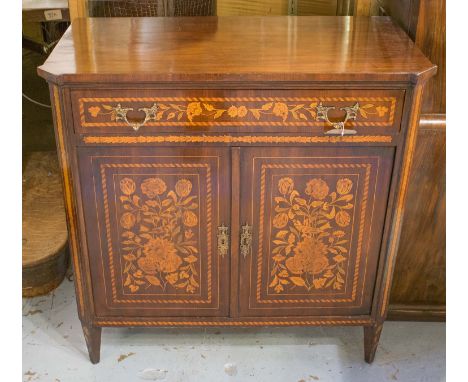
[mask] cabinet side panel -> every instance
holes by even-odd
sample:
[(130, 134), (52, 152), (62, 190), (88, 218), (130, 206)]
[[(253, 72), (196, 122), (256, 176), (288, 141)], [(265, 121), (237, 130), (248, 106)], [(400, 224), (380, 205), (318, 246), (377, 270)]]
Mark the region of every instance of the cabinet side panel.
[(72, 172), (65, 130), (64, 131), (65, 122), (63, 118), (61, 96), (61, 92), (57, 86), (51, 84), (50, 88), (54, 123), (58, 156), (61, 169), (66, 213), (69, 236), (69, 244), (74, 274), (74, 280), (78, 310), (80, 319), (86, 319), (83, 269), (80, 264), (80, 254), (78, 234), (78, 224), (73, 193)]

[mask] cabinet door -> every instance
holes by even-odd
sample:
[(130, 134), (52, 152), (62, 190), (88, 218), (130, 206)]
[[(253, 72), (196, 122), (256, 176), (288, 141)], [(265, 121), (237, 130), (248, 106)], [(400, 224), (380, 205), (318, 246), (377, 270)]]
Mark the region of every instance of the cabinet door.
[(370, 313), (371, 304), (385, 215), (394, 154), (394, 149), (389, 147), (321, 148), (314, 147), (281, 149), (263, 148), (241, 150), (241, 223), (252, 225), (252, 245), (244, 256), (240, 254), (240, 314), (244, 316), (344, 315)]
[(230, 221), (230, 158), (228, 149), (206, 148), (195, 149), (177, 148), (81, 148), (78, 153), (87, 245), (96, 315), (104, 316), (228, 316), (229, 276), (229, 257), (217, 253), (217, 227)]

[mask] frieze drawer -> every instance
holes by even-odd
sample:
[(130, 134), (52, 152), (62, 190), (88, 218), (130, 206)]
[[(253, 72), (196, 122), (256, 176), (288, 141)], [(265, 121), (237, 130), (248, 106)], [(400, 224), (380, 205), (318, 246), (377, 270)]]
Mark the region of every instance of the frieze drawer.
[(181, 133), (260, 133), (265, 132), (282, 133), (306, 133), (316, 135), (392, 135), (399, 132), (401, 115), (405, 91), (401, 90), (268, 90), (261, 91), (245, 90), (142, 90), (77, 90), (71, 92), (75, 130), (78, 134), (134, 134)]

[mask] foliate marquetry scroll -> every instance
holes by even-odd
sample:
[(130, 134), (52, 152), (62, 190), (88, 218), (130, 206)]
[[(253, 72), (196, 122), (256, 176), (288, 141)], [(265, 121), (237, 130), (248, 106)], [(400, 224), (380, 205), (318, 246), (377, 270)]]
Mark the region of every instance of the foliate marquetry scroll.
[(353, 193), (354, 181), (348, 176), (337, 177), (330, 176), (312, 177), (305, 180), (301, 177), (281, 177), (276, 186), (274, 201), (274, 215), (272, 221), (272, 235), (273, 245), (271, 254), (273, 263), (269, 287), (277, 294), (287, 291), (297, 291), (309, 292), (315, 290), (342, 290), (345, 282), (346, 264), (348, 260), (350, 239), (354, 208), (354, 197)]
[(179, 179), (172, 188), (168, 184), (174, 177), (166, 175), (157, 176), (133, 177), (129, 175), (121, 178), (119, 182), (120, 194), (119, 222), (121, 229), (121, 238), (120, 242), (123, 253), (124, 267), (123, 271), (124, 281), (124, 287), (131, 293), (151, 289), (165, 292), (170, 288), (191, 293), (198, 292), (199, 288), (198, 272), (195, 265), (199, 260), (199, 254), (197, 236), (194, 231), (199, 229), (198, 202), (198, 196), (194, 193), (192, 181), (185, 179)]
[[(333, 105), (340, 109), (351, 108), (358, 102), (359, 106), (352, 124), (358, 126), (392, 126), (394, 121), (396, 101), (395, 97), (295, 97), (285, 98), (263, 97), (205, 98), (193, 98), (148, 97), (146, 98), (79, 98), (81, 123), (83, 127), (123, 125), (115, 110), (119, 106), (128, 111), (140, 105), (157, 105), (157, 109), (151, 119), (147, 119), (147, 126), (195, 124), (200, 126), (213, 124), (222, 125), (245, 124), (266, 125), (280, 123), (285, 126), (293, 125), (322, 126), (324, 122), (317, 117), (321, 106)], [(145, 110), (139, 106), (139, 110)]]

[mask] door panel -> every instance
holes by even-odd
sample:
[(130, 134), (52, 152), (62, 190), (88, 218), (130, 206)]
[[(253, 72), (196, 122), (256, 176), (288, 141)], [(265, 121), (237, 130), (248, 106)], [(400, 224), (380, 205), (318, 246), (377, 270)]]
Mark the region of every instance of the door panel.
[(242, 150), (241, 159), (241, 224), (247, 223), (252, 226), (252, 248), (245, 257), (240, 256), (240, 311), (242, 316), (264, 316), (368, 314), (370, 311), (394, 154), (394, 148), (316, 148), (279, 149), (267, 148)]
[(80, 148), (78, 152), (87, 238), (96, 314), (100, 316), (122, 315), (143, 316), (224, 316), (228, 315), (229, 277), (229, 262), (227, 257), (219, 257), (217, 250), (217, 227), (223, 223), (229, 222), (230, 178), (229, 150), (212, 148), (189, 149), (181, 148), (126, 148)]

